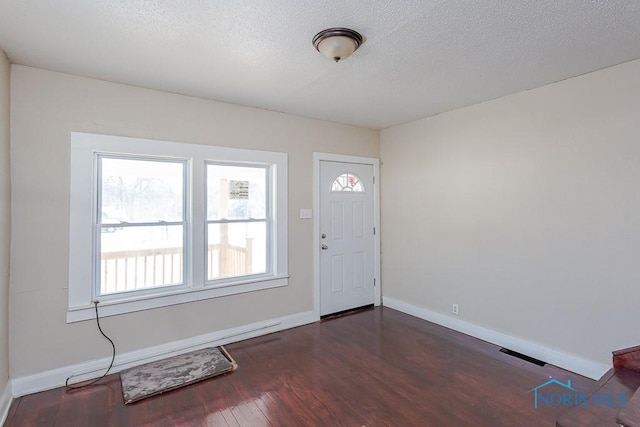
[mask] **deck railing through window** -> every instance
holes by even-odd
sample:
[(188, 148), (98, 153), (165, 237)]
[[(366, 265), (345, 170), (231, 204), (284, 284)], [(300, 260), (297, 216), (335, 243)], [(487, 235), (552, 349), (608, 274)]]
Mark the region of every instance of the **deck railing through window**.
[[(183, 251), (181, 247), (176, 248), (163, 248), (139, 250), (106, 252), (101, 255), (101, 293), (106, 294), (183, 283)], [(208, 280), (252, 274), (252, 239), (246, 238), (246, 246), (237, 246), (224, 243), (209, 245), (207, 253), (207, 276)]]

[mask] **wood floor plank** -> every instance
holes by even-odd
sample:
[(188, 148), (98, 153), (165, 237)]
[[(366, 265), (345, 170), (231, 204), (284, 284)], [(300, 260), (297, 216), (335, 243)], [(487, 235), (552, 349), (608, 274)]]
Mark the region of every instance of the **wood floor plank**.
[[(49, 420), (55, 420), (59, 409), (59, 405), (60, 397), (59, 393), (38, 393), (33, 395), (21, 397), (13, 402), (12, 407), (17, 404), (17, 408), (12, 417), (9, 417), (5, 424), (6, 425), (26, 426), (24, 427), (44, 425)], [(22, 416), (26, 408), (32, 408), (31, 413), (29, 418), (25, 420)]]
[(236, 427), (271, 426), (473, 426), (553, 426), (555, 419), (567, 408), (549, 407), (534, 409), (531, 389), (553, 377), (563, 381), (570, 379), (577, 389), (589, 392), (596, 382), (549, 365), (540, 367), (500, 352), (498, 347), (387, 308), (371, 310), (231, 344), (226, 347), (240, 366), (237, 371), (129, 405), (123, 404), (118, 374), (105, 378), (102, 386), (72, 393), (60, 388), (15, 400), (5, 427), (21, 426), (232, 426)]

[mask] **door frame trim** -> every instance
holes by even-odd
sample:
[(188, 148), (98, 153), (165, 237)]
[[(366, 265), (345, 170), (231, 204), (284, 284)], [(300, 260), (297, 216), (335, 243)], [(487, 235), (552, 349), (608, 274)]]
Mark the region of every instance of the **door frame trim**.
[(313, 281), (314, 285), (313, 300), (313, 311), (318, 320), (320, 319), (320, 200), (320, 162), (323, 161), (364, 164), (373, 166), (373, 174), (375, 182), (373, 192), (374, 190), (374, 225), (376, 232), (374, 236), (374, 258), (373, 262), (374, 270), (374, 277), (376, 285), (374, 288), (374, 305), (377, 306), (381, 305), (381, 292), (380, 257), (381, 251), (380, 234), (380, 185), (379, 172), (380, 160), (376, 158), (363, 157), (319, 152), (313, 152), (313, 230), (314, 234), (313, 241), (314, 245), (313, 254)]

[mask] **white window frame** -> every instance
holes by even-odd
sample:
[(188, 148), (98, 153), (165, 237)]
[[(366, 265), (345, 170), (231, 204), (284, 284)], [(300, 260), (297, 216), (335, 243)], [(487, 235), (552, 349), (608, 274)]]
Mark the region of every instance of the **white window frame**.
[[(94, 224), (92, 250), (95, 255), (92, 260), (93, 270), (93, 292), (94, 300), (98, 300), (102, 303), (112, 300), (117, 301), (124, 299), (136, 299), (148, 295), (154, 295), (172, 290), (183, 290), (189, 288), (190, 262), (191, 257), (190, 232), (191, 221), (190, 208), (190, 177), (191, 161), (187, 158), (181, 158), (161, 156), (134, 156), (130, 154), (124, 155), (101, 151), (95, 151), (94, 156), (95, 169), (93, 175), (94, 195), (93, 206)], [(98, 207), (101, 203), (101, 162), (103, 158), (164, 162), (179, 163), (183, 164), (183, 205), (182, 209), (183, 217), (182, 225), (183, 229), (183, 257), (182, 262), (183, 272), (182, 283), (170, 284), (159, 286), (101, 294), (101, 273), (98, 260), (101, 249), (102, 230), (100, 226), (101, 222), (101, 216)], [(154, 224), (141, 224), (131, 223), (123, 226), (130, 226), (161, 225), (160, 223)]]
[[(265, 168), (266, 165), (260, 164), (240, 163), (218, 162), (207, 161), (205, 165), (205, 192), (208, 193), (206, 170), (207, 166), (230, 166), (249, 167), (264, 168), (266, 175), (265, 184), (268, 189), (273, 187), (273, 180), (269, 168)], [(273, 191), (266, 196), (266, 213), (265, 217), (267, 248), (271, 248), (273, 239), (272, 236), (272, 228), (274, 211), (272, 199)], [(251, 219), (235, 220), (228, 219), (224, 220), (208, 220), (208, 206), (205, 204), (205, 245), (207, 245), (208, 235), (208, 226), (211, 222), (220, 224), (224, 223), (251, 222)], [(253, 277), (259, 278), (271, 275), (273, 266), (271, 262), (272, 254), (273, 250), (267, 250), (266, 255), (266, 271), (260, 273), (243, 276), (248, 278)], [(226, 277), (215, 279), (205, 278), (207, 285), (223, 284), (229, 281), (237, 280), (237, 277)], [(209, 267), (205, 260), (205, 272)], [(205, 202), (208, 198), (205, 195)], [(263, 222), (261, 220), (255, 222)]]
[[(185, 251), (189, 253), (185, 271), (185, 285), (181, 287), (160, 287), (150, 291), (116, 294), (100, 299), (101, 316), (109, 316), (253, 291), (284, 286), (288, 285), (287, 208), (287, 153), (252, 150), (125, 137), (71, 132), (70, 183), (69, 268), (69, 291), (67, 318), (68, 323), (94, 318), (93, 302), (96, 298), (94, 285), (96, 252), (95, 229), (97, 175), (96, 166), (96, 154), (113, 154), (129, 156), (172, 158), (187, 160), (187, 211), (185, 220), (188, 224)], [(207, 282), (205, 257), (206, 203), (206, 190), (205, 173), (206, 163), (236, 163), (240, 166), (249, 164), (264, 165), (268, 167), (271, 196), (271, 231), (268, 251), (269, 273), (260, 275), (243, 276)]]

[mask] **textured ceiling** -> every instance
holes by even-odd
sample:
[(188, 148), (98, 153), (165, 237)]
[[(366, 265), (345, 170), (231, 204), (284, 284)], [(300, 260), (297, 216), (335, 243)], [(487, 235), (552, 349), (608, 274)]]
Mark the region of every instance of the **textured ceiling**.
[[(593, 71), (640, 57), (640, 0), (486, 0), (468, 1), (434, 0), (90, 0), (0, 0), (0, 45), (14, 63), (140, 86), (373, 128), (384, 128)], [(351, 58), (337, 64), (324, 58), (312, 48), (311, 39), (318, 31), (335, 26), (351, 27), (364, 35), (367, 41)]]

